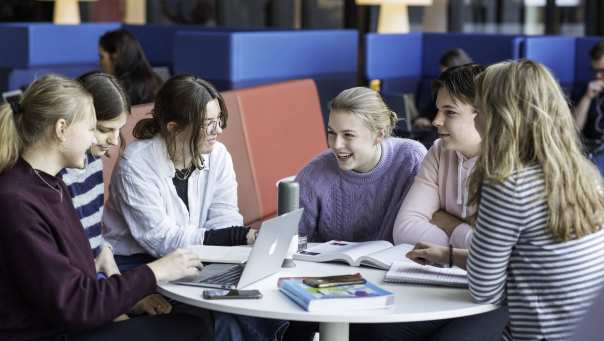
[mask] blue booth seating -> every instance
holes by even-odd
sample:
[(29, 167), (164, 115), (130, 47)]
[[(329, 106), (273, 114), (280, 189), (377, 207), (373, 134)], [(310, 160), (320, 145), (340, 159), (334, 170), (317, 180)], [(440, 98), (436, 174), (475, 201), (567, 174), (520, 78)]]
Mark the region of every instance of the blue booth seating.
[(177, 32), (174, 45), (174, 72), (195, 74), (211, 82), (221, 90), (236, 89), (286, 80), (308, 78), (314, 79), (319, 93), (324, 122), (327, 122), (327, 103), (342, 90), (356, 85), (358, 42), (358, 33), (353, 30), (313, 30), (309, 31), (216, 32)]
[[(399, 96), (403, 93), (414, 93), (417, 107), (420, 113), (428, 112), (433, 108), (432, 81), (437, 78), (440, 72), (440, 58), (445, 51), (455, 48), (463, 48), (476, 63), (489, 64), (503, 60), (519, 58), (523, 37), (514, 35), (476, 34), (452, 33), (410, 33), (408, 34), (368, 34), (366, 38), (366, 56), (365, 75), (368, 80), (379, 79), (381, 83), (381, 88), (385, 98)], [(400, 106), (391, 108), (398, 113), (400, 119), (407, 119), (404, 109)]]
[(526, 37), (522, 49), (522, 57), (534, 60), (542, 63), (551, 69), (565, 91), (569, 96), (572, 102), (576, 103), (583, 95), (586, 89), (587, 83), (595, 78), (591, 65), (591, 59), (589, 55), (589, 50), (599, 41), (604, 39), (604, 37), (580, 37), (543, 36), (541, 37)]
[(0, 35), (10, 48), (5, 49), (0, 58), (0, 91), (13, 90), (27, 85), (40, 76), (49, 73), (57, 73), (72, 77), (76, 77), (88, 71), (99, 69), (98, 42), (101, 35), (108, 31), (124, 28), (130, 31), (140, 42), (152, 66), (159, 67), (166, 67), (171, 71), (173, 64), (173, 43), (176, 32), (183, 31), (202, 31), (216, 32), (251, 31), (255, 29), (239, 28), (222, 28), (187, 25), (124, 25), (117, 23), (89, 23), (78, 25), (56, 25), (49, 23), (8, 23), (0, 25)]
[(526, 36), (522, 45), (520, 57), (540, 62), (550, 69), (558, 81), (565, 93), (570, 96), (575, 85), (575, 46), (576, 38), (572, 37), (554, 36), (544, 36), (532, 37)]
[(98, 39), (104, 32), (118, 29), (121, 25), (117, 23), (108, 23), (73, 25), (56, 25), (49, 23), (9, 23), (0, 25), (0, 38), (4, 43), (5, 48), (0, 57), (0, 87), (2, 91), (17, 89), (30, 83), (38, 77), (48, 73), (57, 73), (73, 77), (98, 68)]
[(272, 30), (269, 28), (238, 28), (216, 27), (210, 27), (195, 25), (171, 25), (149, 24), (142, 25), (124, 24), (122, 27), (130, 32), (134, 35), (141, 45), (149, 62), (154, 66), (167, 67), (171, 70), (173, 69), (174, 53), (173, 53), (175, 37), (177, 32), (235, 32), (262, 31)]

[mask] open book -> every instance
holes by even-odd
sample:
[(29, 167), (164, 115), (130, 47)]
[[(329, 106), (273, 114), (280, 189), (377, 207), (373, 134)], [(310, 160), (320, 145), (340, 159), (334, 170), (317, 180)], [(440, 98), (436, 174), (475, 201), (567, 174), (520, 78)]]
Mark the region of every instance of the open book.
[(448, 268), (444, 268), (427, 265), (420, 265), (408, 259), (404, 259), (393, 263), (390, 269), (386, 274), (384, 278), (385, 282), (407, 283), (416, 284), (425, 284), (456, 287), (468, 287), (467, 272), (459, 267)]
[(407, 252), (411, 250), (414, 246), (407, 244), (402, 244), (395, 246), (391, 243), (386, 241), (349, 242), (332, 240), (309, 248), (294, 254), (293, 258), (298, 260), (318, 262), (327, 262), (331, 261), (344, 262), (352, 266), (368, 266), (386, 270), (389, 269), (393, 262), (404, 259)]

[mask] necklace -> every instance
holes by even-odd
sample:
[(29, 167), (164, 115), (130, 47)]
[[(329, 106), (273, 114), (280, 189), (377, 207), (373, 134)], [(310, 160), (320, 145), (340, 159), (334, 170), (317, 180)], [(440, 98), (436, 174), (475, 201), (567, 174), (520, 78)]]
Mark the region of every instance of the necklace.
[(182, 181), (186, 181), (190, 176), (192, 173), (194, 166), (190, 166), (190, 167), (181, 170), (179, 169), (175, 169), (175, 177), (180, 180)]
[(61, 189), (62, 188), (56, 188), (51, 185), (40, 175), (38, 170), (34, 169), (34, 171), (38, 178), (45, 184), (54, 191), (58, 193), (60, 197), (60, 201), (62, 202), (63, 197), (63, 193)]

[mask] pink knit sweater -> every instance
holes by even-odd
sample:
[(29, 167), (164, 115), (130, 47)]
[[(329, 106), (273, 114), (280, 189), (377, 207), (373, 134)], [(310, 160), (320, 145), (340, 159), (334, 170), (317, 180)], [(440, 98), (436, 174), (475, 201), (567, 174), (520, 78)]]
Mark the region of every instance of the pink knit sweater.
[(463, 223), (455, 228), (450, 238), (441, 228), (429, 222), (436, 211), (443, 210), (452, 215), (464, 220), (476, 211), (474, 207), (467, 207), (468, 197), (468, 179), (474, 167), (477, 157), (468, 159), (458, 152), (445, 150), (441, 140), (437, 140), (428, 152), (422, 163), (421, 167), (396, 217), (393, 232), (393, 239), (396, 244), (405, 243), (414, 244), (421, 241), (445, 245), (451, 244), (457, 248), (469, 248), (472, 232), (469, 224)]

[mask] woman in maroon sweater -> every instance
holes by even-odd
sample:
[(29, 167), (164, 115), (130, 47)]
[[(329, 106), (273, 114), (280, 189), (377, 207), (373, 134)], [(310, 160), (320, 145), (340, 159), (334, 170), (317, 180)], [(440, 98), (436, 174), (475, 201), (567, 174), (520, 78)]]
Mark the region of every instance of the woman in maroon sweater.
[(84, 168), (85, 152), (93, 142), (96, 120), (91, 96), (77, 82), (58, 76), (44, 76), (31, 85), (19, 103), (0, 106), (0, 210), (3, 216), (0, 228), (0, 340), (98, 340), (111, 338), (112, 341), (137, 339), (152, 340), (176, 339), (181, 340), (202, 340), (208, 331), (199, 329), (204, 324), (192, 316), (167, 315), (145, 316), (121, 322), (111, 322), (118, 316), (128, 311), (137, 301), (154, 292), (158, 281), (167, 281), (197, 274), (200, 261), (193, 253), (179, 250), (147, 265), (142, 266), (120, 276), (97, 280), (93, 256), (65, 184), (56, 175), (63, 168)]

